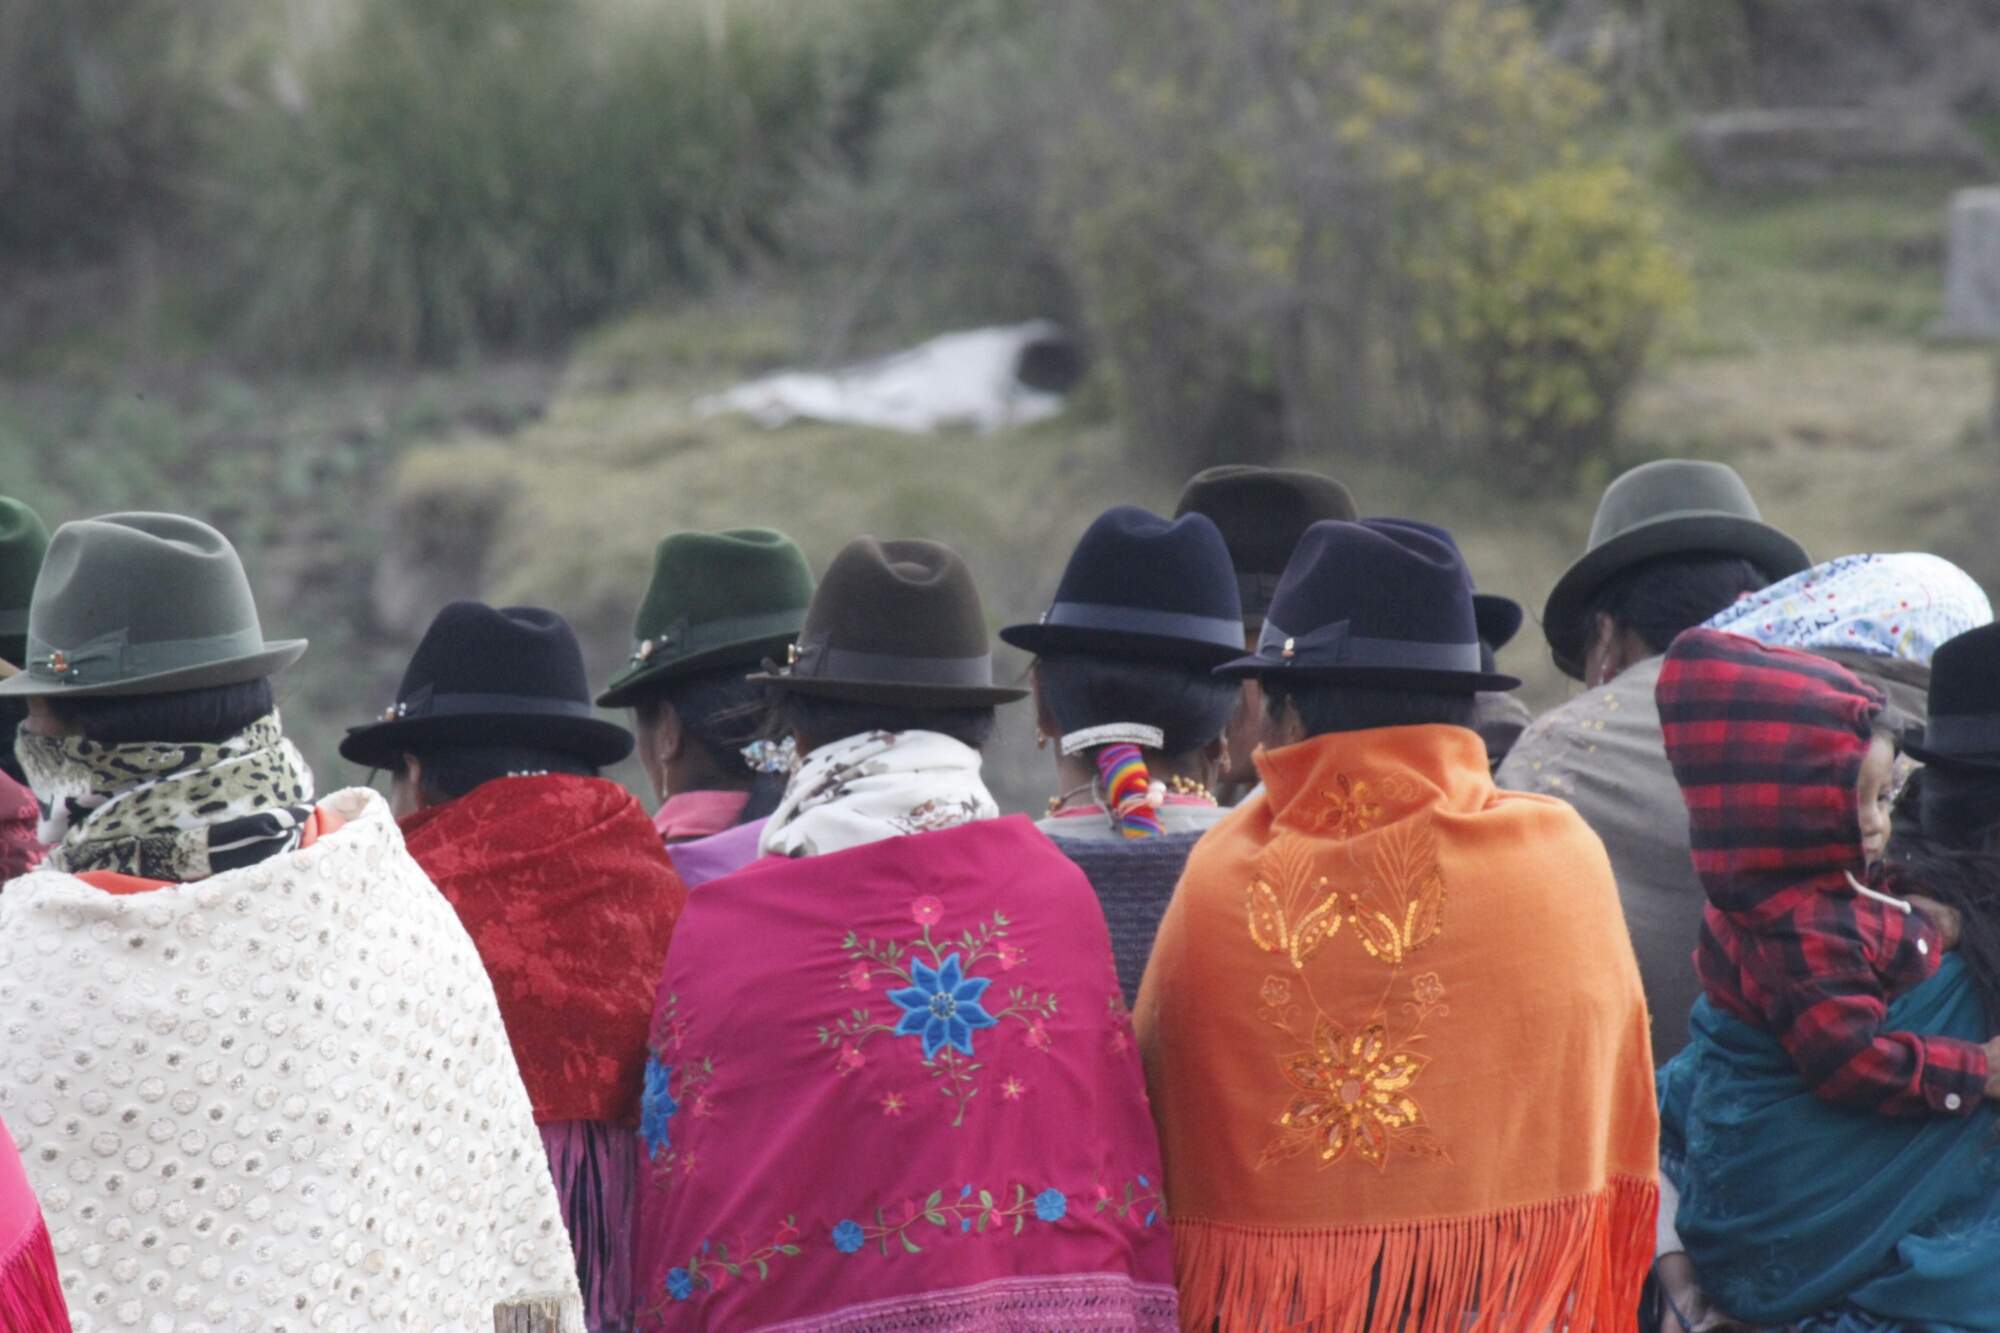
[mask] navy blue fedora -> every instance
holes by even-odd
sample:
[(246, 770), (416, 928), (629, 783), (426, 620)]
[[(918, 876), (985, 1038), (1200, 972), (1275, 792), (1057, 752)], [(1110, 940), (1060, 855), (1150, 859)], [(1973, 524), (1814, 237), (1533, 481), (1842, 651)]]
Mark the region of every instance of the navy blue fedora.
[(635, 739), (625, 728), (594, 716), (581, 647), (570, 625), (556, 612), (536, 607), (495, 607), (464, 599), (448, 604), (439, 612), (416, 649), (392, 703), (375, 722), (350, 728), (338, 751), (349, 762), (376, 768), (399, 768), (403, 754), (447, 746), (516, 744), (571, 754), (597, 768), (617, 763), (631, 753)]
[[(1474, 614), (1480, 641), (1491, 652), (1497, 652), (1517, 635), (1525, 619), (1524, 609), (1518, 602), (1502, 596), (1477, 592), (1475, 582), (1467, 565), (1467, 586), (1473, 593)], [(1383, 518), (1383, 522), (1397, 523), (1438, 538), (1458, 550), (1457, 543), (1448, 530), (1434, 524), (1413, 519)]]
[(1939, 647), (1932, 658), (1927, 723), (1922, 743), (1906, 746), (1905, 753), (1927, 765), (2000, 773), (2000, 624), (1991, 624), (1966, 631)]
[(1219, 674), (1234, 676), (1284, 676), (1389, 689), (1466, 693), (1515, 689), (1520, 680), (1482, 668), (1482, 651), (1468, 571), (1450, 535), (1399, 519), (1370, 519), (1357, 522), (1327, 521), (1313, 525), (1303, 537), (1276, 590), (1256, 651), (1216, 668)]
[(1003, 641), (1040, 656), (1066, 653), (1127, 655), (1213, 666), (1242, 654), (1245, 637), (1237, 579), (1226, 541), (1212, 520), (1196, 512), (1170, 520), (1133, 506), (1119, 506), (1094, 519), (1074, 549), (1050, 607), (1036, 623), (1010, 626), (999, 631)]

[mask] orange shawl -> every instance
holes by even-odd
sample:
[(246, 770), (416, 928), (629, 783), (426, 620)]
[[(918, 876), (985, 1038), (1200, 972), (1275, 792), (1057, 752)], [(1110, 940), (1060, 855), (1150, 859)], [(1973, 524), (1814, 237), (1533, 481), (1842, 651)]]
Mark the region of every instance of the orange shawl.
[(1162, 923), (1138, 999), (1136, 1021), (1162, 1141), (1184, 1329), (1270, 1329), (1288, 1326), (1375, 1331), (1630, 1329), (1653, 1248), (1658, 1130), (1643, 993), (1604, 849), (1575, 813), (1556, 799), (1496, 791), (1477, 735), (1455, 727), (1413, 727), (1324, 736), (1258, 756), (1264, 787), (1199, 843)]

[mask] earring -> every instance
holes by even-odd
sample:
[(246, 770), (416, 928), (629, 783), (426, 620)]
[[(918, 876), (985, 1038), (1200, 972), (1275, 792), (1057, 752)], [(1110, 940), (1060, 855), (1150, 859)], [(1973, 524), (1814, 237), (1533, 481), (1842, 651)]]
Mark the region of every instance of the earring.
[(1036, 736), (1036, 748), (1039, 750), (1046, 750), (1049, 744), (1050, 738), (1046, 732), (1038, 729)]

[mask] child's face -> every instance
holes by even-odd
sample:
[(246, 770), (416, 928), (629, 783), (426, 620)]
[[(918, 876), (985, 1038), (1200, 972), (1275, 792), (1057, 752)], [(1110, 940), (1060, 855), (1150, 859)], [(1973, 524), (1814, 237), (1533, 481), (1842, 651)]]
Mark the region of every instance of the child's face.
[(1862, 762), (1857, 782), (1858, 812), (1864, 862), (1873, 866), (1883, 859), (1891, 832), (1894, 776), (1896, 751), (1892, 739), (1888, 735), (1876, 734)]

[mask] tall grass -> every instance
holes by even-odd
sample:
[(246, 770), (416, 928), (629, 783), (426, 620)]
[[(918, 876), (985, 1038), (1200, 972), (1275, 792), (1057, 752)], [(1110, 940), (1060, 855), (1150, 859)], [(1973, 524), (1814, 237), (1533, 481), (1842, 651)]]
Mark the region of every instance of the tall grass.
[(810, 165), (838, 157), (900, 70), (884, 51), (913, 60), (929, 17), (914, 0), (863, 0), (836, 7), (786, 0), (673, 0), (619, 6), (575, 0), (360, 0), (343, 36), (305, 64), (291, 106), (274, 97), (239, 119), (220, 146), (222, 173), (209, 218), (229, 247), (218, 290), (253, 351), (302, 362), (358, 355), (405, 361), (459, 358), (480, 346), (540, 343), (669, 284), (695, 284), (771, 248), (770, 222)]

